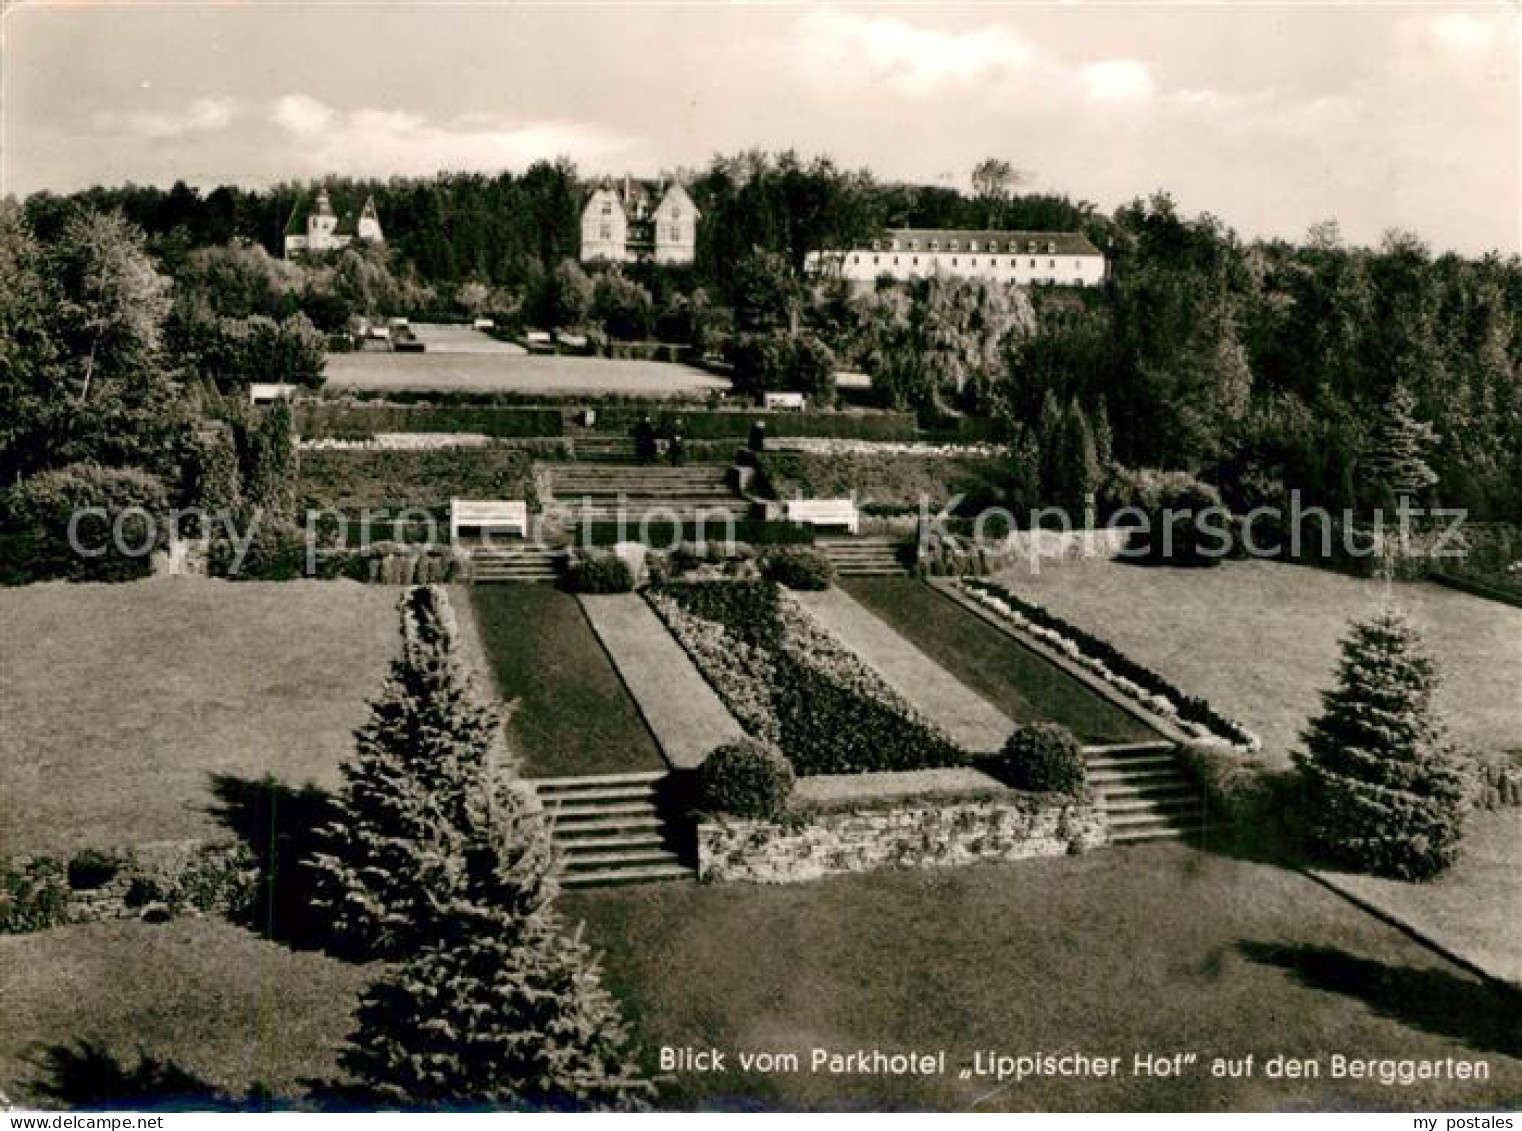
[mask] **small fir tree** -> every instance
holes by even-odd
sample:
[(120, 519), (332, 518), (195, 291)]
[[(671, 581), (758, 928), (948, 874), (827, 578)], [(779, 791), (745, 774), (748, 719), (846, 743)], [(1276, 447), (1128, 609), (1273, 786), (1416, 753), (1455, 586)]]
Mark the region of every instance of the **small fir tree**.
[(342, 1066), (361, 1080), (364, 1099), (377, 1106), (429, 1110), (639, 1109), (653, 1092), (627, 1051), (627, 1031), (615, 999), (603, 985), (599, 960), (577, 932), (569, 933), (552, 909), (524, 918), (501, 906), (481, 904), (457, 910), (446, 935), (399, 963), (364, 993), (358, 1012), (358, 1029), (341, 1056)]
[(1323, 711), (1304, 732), (1305, 749), (1294, 754), (1305, 791), (1307, 828), (1313, 850), (1340, 866), (1399, 879), (1423, 879), (1441, 872), (1457, 858), (1465, 803), (1465, 785), (1432, 703), (1437, 681), (1433, 663), (1421, 650), (1419, 636), (1400, 614), (1388, 610), (1365, 622), (1355, 623), (1345, 640), (1335, 688), (1323, 694)]
[(314, 902), (329, 915), (334, 944), (364, 956), (400, 956), (434, 937), (459, 900), (486, 896), (514, 913), (531, 914), (553, 897), (553, 853), (547, 826), (530, 788), (511, 772), (515, 767), (501, 734), (499, 717), (481, 702), (455, 653), (453, 621), (442, 589), (430, 587), (411, 590), (403, 599), (404, 646), (368, 719), (356, 733), (357, 755), (343, 767), (344, 784), (336, 801), (337, 819), (320, 834), (324, 849), (313, 857)]

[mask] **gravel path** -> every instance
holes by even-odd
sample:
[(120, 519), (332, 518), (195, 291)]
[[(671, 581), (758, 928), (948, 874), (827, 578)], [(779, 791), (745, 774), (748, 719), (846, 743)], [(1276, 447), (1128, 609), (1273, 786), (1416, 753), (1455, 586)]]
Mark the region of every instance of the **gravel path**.
[(580, 597), (587, 616), (672, 766), (682, 770), (698, 766), (717, 745), (743, 738), (743, 731), (687, 655), (642, 597), (632, 593)]
[(933, 721), (940, 725), (956, 742), (972, 752), (997, 751), (1014, 730), (1014, 723), (984, 698), (969, 689), (927, 655), (841, 589), (833, 587), (823, 592), (793, 594), (814, 619), (881, 675), (890, 686)]

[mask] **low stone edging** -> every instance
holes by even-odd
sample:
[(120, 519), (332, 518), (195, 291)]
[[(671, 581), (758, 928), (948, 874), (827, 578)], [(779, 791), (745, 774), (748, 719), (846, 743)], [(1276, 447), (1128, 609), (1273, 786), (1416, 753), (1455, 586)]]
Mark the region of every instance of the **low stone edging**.
[(795, 883), (834, 874), (1006, 862), (1035, 857), (1069, 855), (1100, 847), (1109, 841), (1103, 810), (1092, 800), (1021, 793), (987, 779), (991, 788), (969, 793), (891, 795), (814, 803), (805, 800), (779, 821), (761, 821), (722, 816), (703, 817), (697, 824), (698, 876), (708, 882)]

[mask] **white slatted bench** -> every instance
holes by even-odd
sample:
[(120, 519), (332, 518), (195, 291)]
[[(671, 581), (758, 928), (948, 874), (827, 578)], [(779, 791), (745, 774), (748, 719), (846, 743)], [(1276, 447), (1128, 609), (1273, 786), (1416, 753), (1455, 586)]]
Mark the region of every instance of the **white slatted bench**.
[(795, 392), (768, 392), (763, 395), (763, 407), (768, 410), (803, 411), (806, 406), (806, 399), (804, 394)]
[(519, 500), (476, 500), (452, 499), (450, 505), (450, 521), (451, 543), (459, 542), (463, 531), (469, 536), (478, 538), (499, 535), (526, 537), (528, 532), (528, 511), (526, 502)]
[(784, 515), (790, 521), (815, 527), (842, 528), (852, 535), (859, 534), (860, 516), (854, 498), (831, 499), (792, 500), (784, 502)]

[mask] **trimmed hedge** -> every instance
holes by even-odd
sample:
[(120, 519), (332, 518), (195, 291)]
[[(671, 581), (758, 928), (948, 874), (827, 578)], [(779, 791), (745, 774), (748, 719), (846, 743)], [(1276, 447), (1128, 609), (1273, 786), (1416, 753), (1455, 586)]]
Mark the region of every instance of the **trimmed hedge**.
[(768, 744), (749, 738), (717, 747), (703, 762), (698, 772), (698, 805), (702, 811), (760, 820), (774, 820), (786, 810), (795, 781), (792, 766), (780, 752)]
[[(559, 407), (446, 400), (439, 394), (429, 396), (439, 403), (385, 404), (358, 402), (302, 402), (293, 407), (297, 434), (304, 439), (365, 437), (385, 432), (477, 433), (500, 438), (563, 437), (565, 410)], [(807, 413), (752, 410), (688, 410), (658, 401), (620, 401), (604, 407), (595, 396), (567, 398), (567, 404), (590, 404), (597, 407), (596, 432), (627, 434), (642, 416), (649, 415), (660, 421), (681, 420), (681, 434), (685, 440), (745, 440), (757, 419), (766, 422), (768, 437), (799, 437), (891, 441), (913, 440), (917, 437), (916, 419), (909, 413)]]
[(816, 550), (800, 548), (784, 548), (770, 551), (761, 557), (761, 572), (764, 577), (787, 588), (802, 591), (820, 591), (828, 589), (834, 581), (835, 571), (829, 559)]
[(1081, 747), (1076, 737), (1065, 726), (1049, 723), (1033, 723), (1018, 727), (991, 763), (996, 775), (1015, 788), (1026, 791), (1081, 795), (1088, 789), (1086, 768)]
[(557, 408), (491, 405), (410, 405), (343, 404), (302, 402), (295, 405), (294, 412), (297, 434), (304, 439), (345, 438), (388, 432), (438, 433), (475, 433), (501, 438), (560, 438), (564, 432), (562, 411)]
[(571, 591), (587, 594), (610, 594), (631, 592), (635, 588), (636, 580), (631, 569), (623, 559), (611, 553), (601, 553), (584, 557), (572, 563), (566, 576)]

